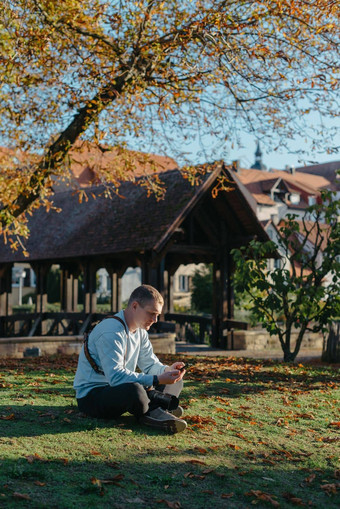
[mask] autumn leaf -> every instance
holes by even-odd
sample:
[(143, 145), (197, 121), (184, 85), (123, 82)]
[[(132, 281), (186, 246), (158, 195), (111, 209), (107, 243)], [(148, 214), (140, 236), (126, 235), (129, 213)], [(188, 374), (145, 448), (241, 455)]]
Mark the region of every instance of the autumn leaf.
[(330, 422), (328, 425), (328, 427), (333, 427), (340, 428), (340, 421), (336, 421), (338, 422)]
[(193, 459), (185, 461), (188, 463), (195, 464), (206, 465), (206, 463), (204, 461), (196, 459)]
[(315, 479), (316, 478), (316, 474), (312, 473), (314, 474), (312, 474), (306, 478), (305, 477), (304, 482), (308, 484), (312, 483)]
[(37, 480), (33, 482), (35, 483), (34, 484), (38, 486), (42, 486), (41, 487), (46, 485), (47, 484), (38, 480)]
[(207, 475), (215, 471), (214, 470), (213, 468), (209, 468), (211, 469), (206, 469), (201, 472), (206, 475)]
[(69, 461), (68, 458), (57, 458), (57, 461), (59, 461), (63, 463), (65, 465), (67, 465)]
[(169, 507), (171, 509), (180, 509), (181, 507), (181, 506), (180, 502), (176, 501), (177, 502), (172, 502), (165, 499), (159, 499), (161, 500), (156, 500), (157, 503), (163, 503)]
[(47, 461), (42, 458), (42, 457), (35, 453), (36, 454), (32, 455), (25, 456), (25, 459), (31, 464), (35, 461)]
[(209, 452), (205, 449), (197, 446), (193, 449), (196, 451), (200, 453), (201, 454), (206, 454)]
[(321, 485), (321, 489), (325, 491), (328, 495), (332, 495), (337, 493), (337, 491), (340, 487), (340, 483), (326, 483), (328, 484)]
[(111, 468), (116, 469), (120, 468), (120, 466), (118, 462), (112, 461), (114, 462), (108, 462), (104, 463), (107, 464), (105, 465)]
[(232, 492), (230, 493), (222, 493), (221, 496), (222, 499), (228, 499), (232, 497), (233, 497), (234, 493)]
[(27, 494), (20, 493), (18, 492), (14, 492), (13, 495), (14, 498), (27, 500), (31, 500), (31, 497)]
[(294, 505), (304, 506), (306, 505), (301, 498), (296, 497), (296, 496), (291, 493), (284, 493), (283, 495), (286, 500), (287, 500)]
[(275, 507), (279, 507), (280, 505), (275, 499), (274, 501), (273, 495), (263, 492), (259, 490), (252, 490), (244, 495), (249, 496), (253, 496), (257, 500), (265, 501), (270, 503)]
[(15, 419), (15, 415), (16, 414), (12, 413), (8, 415), (0, 415), (0, 419), (3, 420), (13, 420)]
[(237, 445), (228, 443), (225, 445), (234, 450), (240, 450), (240, 447)]

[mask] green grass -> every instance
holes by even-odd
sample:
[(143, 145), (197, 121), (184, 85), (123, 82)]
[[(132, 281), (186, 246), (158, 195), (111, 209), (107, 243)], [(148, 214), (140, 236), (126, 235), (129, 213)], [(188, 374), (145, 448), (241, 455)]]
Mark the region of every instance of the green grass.
[[(274, 362), (229, 358), (192, 358), (194, 365), (186, 379), (182, 399), (189, 428), (183, 433), (171, 436), (146, 429), (135, 423), (133, 416), (125, 415), (113, 422), (86, 418), (78, 412), (72, 386), (76, 357), (54, 357), (41, 359), (0, 360), (1, 405), (0, 410), (0, 508), (28, 507), (55, 508), (190, 508), (235, 508), (296, 507), (339, 508), (339, 395), (336, 369), (321, 365), (290, 366)], [(169, 355), (165, 360), (171, 362)]]

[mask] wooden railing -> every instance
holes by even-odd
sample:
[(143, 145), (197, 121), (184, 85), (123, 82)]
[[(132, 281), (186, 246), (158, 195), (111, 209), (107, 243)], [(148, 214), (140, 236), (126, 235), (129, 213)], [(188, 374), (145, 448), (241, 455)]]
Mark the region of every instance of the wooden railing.
[[(108, 316), (108, 313), (95, 313), (91, 314), (68, 312), (48, 312), (40, 314), (34, 313), (17, 313), (12, 315), (0, 317), (0, 337), (39, 336), (61, 336), (82, 335), (92, 327), (97, 322)], [(204, 343), (207, 337), (211, 337), (212, 327), (212, 316), (207, 314), (205, 315), (196, 315), (180, 313), (165, 313), (164, 317), (164, 321), (157, 322), (152, 328), (152, 332), (177, 332), (178, 338), (186, 339), (193, 343)], [(223, 329), (230, 331), (237, 329), (248, 329), (248, 323), (230, 319), (223, 322)], [(233, 348), (233, 332), (231, 332), (231, 348)]]
[[(185, 329), (181, 331), (181, 336), (185, 335), (192, 341), (190, 342), (204, 344), (206, 335), (211, 336), (212, 326), (212, 315), (208, 314), (202, 315), (196, 315), (180, 313), (165, 313), (165, 322), (172, 321)], [(235, 329), (247, 330), (249, 326), (248, 323), (232, 319), (228, 319), (223, 322), (223, 330), (233, 331)], [(198, 324), (199, 328), (198, 336), (193, 328), (193, 324)], [(233, 333), (232, 336), (232, 348), (233, 346)]]

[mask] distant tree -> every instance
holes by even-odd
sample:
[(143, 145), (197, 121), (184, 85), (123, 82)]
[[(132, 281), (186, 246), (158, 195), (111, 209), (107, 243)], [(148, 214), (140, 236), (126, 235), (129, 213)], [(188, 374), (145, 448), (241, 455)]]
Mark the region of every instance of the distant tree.
[[(319, 133), (305, 121), (311, 108), (333, 118), (339, 112), (336, 73), (339, 60), (339, 5), (333, 0), (264, 0), (257, 2), (250, 0), (136, 0), (2, 0), (0, 22), (1, 55), (0, 60), (0, 144), (12, 149), (2, 155), (0, 163), (0, 225), (3, 236), (27, 235), (26, 218), (32, 208), (42, 205), (51, 206), (51, 189), (55, 178), (68, 180), (67, 157), (78, 138), (97, 141), (100, 150), (110, 149), (99, 144), (105, 140), (108, 145), (118, 147), (124, 159), (127, 143), (141, 138), (164, 154), (171, 145), (185, 152), (188, 141), (199, 134), (202, 144), (206, 134), (213, 135), (222, 146), (242, 128), (268, 138), (274, 131), (284, 144), (298, 130), (317, 141)], [(133, 179), (133, 163), (124, 168), (96, 168), (102, 181), (118, 186), (121, 179)], [(323, 129), (328, 148), (332, 152), (331, 131)], [(150, 177), (143, 183), (152, 190), (158, 187)], [(194, 179), (196, 174), (189, 172), (188, 177)]]
[(203, 267), (205, 268), (196, 269), (192, 278), (192, 294), (191, 301), (193, 310), (202, 313), (212, 313), (213, 280), (212, 265), (210, 264)]
[[(263, 243), (253, 240), (248, 247), (233, 250), (233, 256), (236, 264), (237, 274), (235, 281), (236, 290), (247, 294), (251, 297), (253, 313), (271, 335), (277, 335), (284, 353), (284, 361), (293, 361), (299, 351), (305, 331), (328, 331), (329, 325), (335, 318), (340, 316), (340, 298), (339, 294), (340, 280), (340, 224), (338, 220), (340, 213), (340, 201), (334, 199), (334, 195), (325, 191), (322, 195), (322, 203), (314, 205), (306, 209), (302, 222), (297, 221), (296, 216), (288, 215), (279, 231), (278, 243), (271, 242)], [(272, 255), (276, 250), (281, 254), (281, 267), (267, 271), (267, 257)], [(297, 330), (297, 342), (292, 350), (292, 332)]]

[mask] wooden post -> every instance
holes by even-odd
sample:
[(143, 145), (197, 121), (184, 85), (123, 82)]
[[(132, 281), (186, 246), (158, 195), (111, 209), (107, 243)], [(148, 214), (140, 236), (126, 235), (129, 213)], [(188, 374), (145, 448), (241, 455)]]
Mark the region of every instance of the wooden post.
[(8, 316), (12, 314), (12, 270), (13, 264), (12, 263), (8, 264), (5, 264), (0, 267), (0, 316)]
[[(35, 262), (31, 264), (36, 276), (36, 301), (35, 310), (37, 314), (43, 315), (47, 310), (47, 279), (51, 264), (50, 262)], [(40, 329), (40, 334), (43, 335), (47, 333), (47, 323), (43, 319), (43, 317), (40, 317), (41, 321)]]
[(93, 313), (97, 312), (96, 311), (97, 298), (96, 293), (96, 267), (93, 263), (89, 262), (84, 266), (84, 310), (86, 314)]
[(228, 319), (230, 319), (234, 318), (234, 287), (232, 282), (233, 266), (233, 261), (230, 252), (228, 252), (227, 257), (227, 315)]
[(48, 273), (50, 269), (51, 263), (47, 262), (36, 262), (32, 263), (32, 267), (35, 272), (36, 278), (36, 313), (41, 314), (47, 312), (47, 279)]
[(117, 290), (116, 292), (117, 284), (117, 273), (107, 269), (108, 271), (111, 283), (111, 292), (110, 307), (110, 311), (111, 313), (115, 313), (119, 311), (118, 307), (117, 296)]
[(117, 273), (116, 275), (115, 286), (115, 294), (116, 312), (118, 312), (122, 307), (122, 274)]
[(61, 276), (60, 280), (61, 284), (61, 310), (68, 312), (77, 312), (78, 308), (78, 282), (79, 270), (78, 266), (66, 264), (61, 267)]
[(220, 226), (221, 238), (220, 248), (217, 256), (213, 264), (213, 306), (212, 329), (212, 343), (214, 347), (225, 348), (226, 342), (223, 333), (223, 321), (227, 319), (228, 313), (228, 290), (227, 283), (228, 263), (227, 240), (227, 234), (225, 224), (221, 222)]
[(164, 296), (166, 305), (164, 306), (165, 312), (174, 313), (174, 301), (173, 297), (174, 293), (174, 275), (178, 267), (178, 264), (166, 264), (166, 270), (164, 273), (164, 278), (167, 280), (164, 284)]
[(212, 314), (212, 347), (219, 347), (219, 339), (220, 321), (219, 304), (220, 286), (220, 282), (221, 276), (218, 264), (216, 259), (213, 264), (213, 291)]

